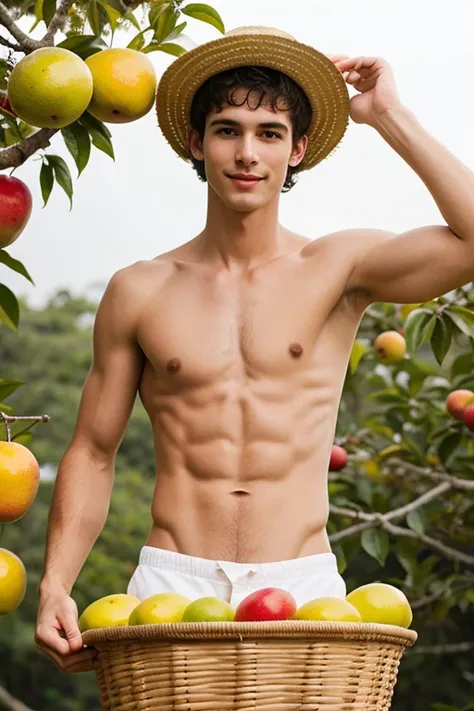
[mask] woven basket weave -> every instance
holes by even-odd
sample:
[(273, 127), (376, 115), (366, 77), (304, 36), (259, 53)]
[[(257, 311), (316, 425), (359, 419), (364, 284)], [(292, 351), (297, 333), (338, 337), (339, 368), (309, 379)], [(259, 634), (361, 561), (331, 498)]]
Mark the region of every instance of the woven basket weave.
[(278, 622), (213, 622), (162, 624), (102, 628), (85, 632), (82, 637), (85, 643), (97, 649), (96, 674), (103, 711), (387, 711), (390, 707), (400, 660), (405, 649), (418, 639), (415, 631), (388, 625), (360, 623), (297, 621), (289, 620)]

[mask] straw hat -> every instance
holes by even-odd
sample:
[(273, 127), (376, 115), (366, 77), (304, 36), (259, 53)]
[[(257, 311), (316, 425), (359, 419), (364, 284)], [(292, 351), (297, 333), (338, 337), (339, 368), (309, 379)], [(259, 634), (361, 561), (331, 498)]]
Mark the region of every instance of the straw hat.
[(203, 44), (188, 51), (172, 62), (163, 74), (158, 85), (156, 100), (158, 123), (166, 139), (177, 154), (185, 160), (191, 161), (191, 154), (188, 147), (188, 138), (190, 127), (190, 111), (193, 97), (200, 86), (211, 76), (228, 69), (249, 65), (269, 67), (278, 70), (292, 78), (305, 91), (313, 110), (313, 117), (308, 133), (308, 148), (299, 169), (304, 170), (312, 168), (332, 153), (343, 137), (349, 122), (349, 95), (345, 80), (332, 61), (322, 53), (310, 46), (296, 41), (290, 34), (278, 29), (259, 26), (238, 27), (226, 33), (223, 37)]

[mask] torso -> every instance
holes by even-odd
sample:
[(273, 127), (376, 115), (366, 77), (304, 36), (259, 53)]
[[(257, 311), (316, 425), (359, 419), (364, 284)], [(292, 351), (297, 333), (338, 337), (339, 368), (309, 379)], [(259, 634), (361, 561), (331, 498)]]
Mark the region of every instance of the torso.
[(344, 291), (358, 246), (340, 234), (311, 242), (295, 235), (294, 250), (239, 278), (214, 272), (209, 265), (186, 260), (186, 245), (170, 253), (133, 266), (146, 294), (138, 322), (137, 341), (146, 358), (139, 388), (140, 398), (151, 420), (156, 456), (156, 483), (152, 506), (152, 528), (146, 544), (200, 557), (243, 562), (264, 562), (289, 559), (331, 550), (326, 531), (328, 512), (327, 473), (340, 399), (351, 349), (364, 311), (369, 302), (365, 296)]

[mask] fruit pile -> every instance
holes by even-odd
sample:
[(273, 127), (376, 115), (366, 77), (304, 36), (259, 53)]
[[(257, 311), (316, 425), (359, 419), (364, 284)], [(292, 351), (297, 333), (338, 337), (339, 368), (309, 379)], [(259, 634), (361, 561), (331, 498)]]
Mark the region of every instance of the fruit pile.
[(370, 583), (354, 590), (343, 599), (332, 597), (321, 597), (313, 599), (297, 607), (294, 597), (283, 589), (272, 587), (256, 590), (243, 599), (235, 609), (226, 601), (215, 597), (202, 597), (192, 601), (183, 595), (167, 592), (155, 594), (143, 600), (129, 594), (111, 594), (94, 601), (83, 611), (78, 621), (80, 632), (108, 626), (190, 622), (259, 622), (291, 620), (333, 621), (388, 624), (408, 628), (412, 621), (412, 612), (405, 594), (395, 587), (384, 583)]

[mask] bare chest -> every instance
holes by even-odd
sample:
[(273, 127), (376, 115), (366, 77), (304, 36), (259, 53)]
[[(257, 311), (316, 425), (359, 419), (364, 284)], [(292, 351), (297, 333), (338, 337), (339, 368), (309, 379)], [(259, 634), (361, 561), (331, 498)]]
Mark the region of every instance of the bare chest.
[(303, 374), (314, 369), (318, 359), (327, 358), (334, 340), (346, 350), (352, 343), (359, 317), (352, 308), (339, 308), (345, 280), (344, 270), (330, 270), (327, 264), (318, 270), (305, 263), (291, 262), (260, 271), (241, 279), (219, 278), (197, 270), (178, 269), (146, 305), (140, 318), (139, 343), (148, 360), (145, 377), (153, 377), (154, 385), (164, 393), (186, 388), (205, 386), (223, 380), (243, 381), (247, 378), (287, 378), (293, 374)]

